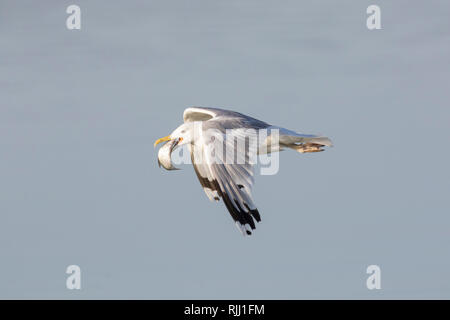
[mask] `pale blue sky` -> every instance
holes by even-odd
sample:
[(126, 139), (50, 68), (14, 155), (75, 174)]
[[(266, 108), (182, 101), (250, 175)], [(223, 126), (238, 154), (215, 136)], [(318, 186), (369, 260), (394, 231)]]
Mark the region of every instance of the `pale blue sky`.
[[(123, 1), (4, 1), (0, 5), (0, 298), (205, 298), (271, 298), (450, 298), (449, 215), (449, 112), (450, 3), (443, 1)], [(158, 168), (152, 141), (169, 133), (181, 123), (184, 108), (192, 105), (227, 107), (293, 130), (324, 133), (333, 139), (335, 147), (322, 153), (301, 155), (283, 151), (278, 175), (257, 177), (253, 194), (263, 220), (251, 238), (242, 238), (222, 204), (208, 202), (190, 166), (171, 173)], [(82, 291), (70, 291), (65, 288), (65, 268), (74, 263), (82, 269)], [(82, 11), (82, 31), (68, 31), (65, 25), (67, 5), (79, 4)], [(366, 27), (366, 7), (371, 4), (381, 5), (383, 30), (369, 31)], [(382, 290), (370, 292), (365, 286), (367, 265), (378, 264), (382, 271)]]

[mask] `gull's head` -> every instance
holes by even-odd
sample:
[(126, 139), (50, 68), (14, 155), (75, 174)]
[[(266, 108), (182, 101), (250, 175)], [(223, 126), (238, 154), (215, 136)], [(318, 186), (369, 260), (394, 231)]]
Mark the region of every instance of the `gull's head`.
[(165, 142), (164, 146), (159, 149), (158, 156), (158, 164), (163, 166), (166, 170), (176, 170), (171, 161), (171, 155), (174, 150), (178, 147), (187, 144), (191, 143), (193, 139), (193, 123), (189, 122), (188, 123), (184, 123), (177, 128), (169, 135), (165, 137), (159, 139), (155, 141), (154, 146), (155, 148), (159, 143)]

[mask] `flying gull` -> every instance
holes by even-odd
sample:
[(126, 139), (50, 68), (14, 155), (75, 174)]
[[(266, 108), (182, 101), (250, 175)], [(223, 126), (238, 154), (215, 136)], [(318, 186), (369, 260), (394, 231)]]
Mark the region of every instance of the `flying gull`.
[(275, 126), (240, 113), (217, 108), (189, 107), (183, 113), (184, 123), (177, 128), (169, 135), (155, 141), (155, 146), (162, 142), (167, 142), (160, 149), (158, 153), (158, 164), (168, 170), (175, 170), (171, 160), (172, 152), (177, 148), (183, 145), (188, 145), (192, 164), (199, 181), (208, 197), (212, 201), (222, 200), (240, 231), (245, 235), (251, 235), (255, 227), (255, 221), (260, 223), (261, 217), (252, 199), (251, 190), (254, 183), (254, 174), (255, 156), (273, 153), (288, 148), (301, 153), (318, 152), (323, 151), (323, 147), (332, 147), (331, 140), (325, 136), (298, 133), (281, 127)]

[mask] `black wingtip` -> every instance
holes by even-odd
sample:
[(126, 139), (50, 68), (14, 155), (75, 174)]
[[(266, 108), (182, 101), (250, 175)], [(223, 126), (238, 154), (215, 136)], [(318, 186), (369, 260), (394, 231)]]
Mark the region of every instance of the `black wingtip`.
[(248, 211), (257, 222), (261, 222), (261, 217), (259, 213), (258, 209), (254, 208), (256, 209), (250, 209), (250, 208), (245, 202), (244, 204), (245, 206)]

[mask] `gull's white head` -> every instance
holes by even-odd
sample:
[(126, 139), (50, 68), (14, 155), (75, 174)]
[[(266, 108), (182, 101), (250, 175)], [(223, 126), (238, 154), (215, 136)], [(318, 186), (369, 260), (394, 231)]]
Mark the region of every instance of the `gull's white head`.
[(158, 153), (158, 164), (163, 166), (166, 170), (176, 170), (171, 161), (171, 155), (174, 150), (178, 147), (183, 145), (193, 143), (194, 127), (194, 122), (187, 122), (189, 123), (184, 123), (177, 128), (169, 135), (165, 137), (159, 139), (155, 141), (154, 146), (155, 147), (162, 142), (168, 142), (162, 147), (160, 149)]

